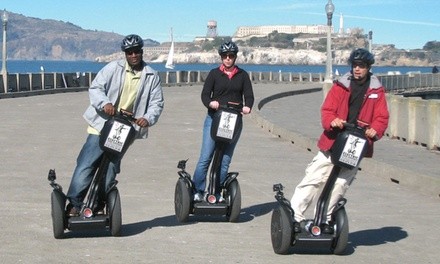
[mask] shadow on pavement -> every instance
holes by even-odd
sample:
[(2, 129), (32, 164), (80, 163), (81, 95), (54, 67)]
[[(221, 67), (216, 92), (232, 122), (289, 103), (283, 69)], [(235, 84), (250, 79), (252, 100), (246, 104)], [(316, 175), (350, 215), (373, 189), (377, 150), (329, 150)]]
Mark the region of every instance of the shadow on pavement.
[(279, 202), (273, 201), (275, 202), (269, 202), (267, 203), (254, 205), (246, 208), (242, 208), (239, 221), (241, 223), (248, 222), (252, 220), (257, 217), (259, 217), (265, 215), (269, 213), (275, 208), (278, 203)]
[[(155, 218), (151, 220), (127, 224), (123, 224), (122, 227), (121, 236), (124, 237), (133, 236), (141, 233), (149, 229), (157, 227), (169, 227), (194, 224), (200, 222), (219, 222), (226, 221), (225, 216), (215, 215), (207, 216), (197, 215), (191, 215), (187, 223), (179, 223), (175, 215), (166, 216)], [(254, 218), (269, 214), (277, 204), (275, 201), (262, 204), (254, 205), (246, 208), (242, 208), (239, 220), (239, 223), (251, 222)], [(90, 230), (90, 232), (83, 231), (79, 232), (68, 232), (65, 234), (65, 238), (104, 237), (111, 236), (109, 231), (103, 230)]]
[[(190, 215), (188, 221), (184, 223), (179, 223), (175, 215), (168, 215), (170, 216), (159, 217), (148, 221), (144, 221), (136, 223), (128, 224), (123, 225), (122, 230), (122, 236), (131, 236), (136, 235), (150, 229), (157, 227), (170, 227), (175, 226), (195, 224), (199, 222), (219, 222), (226, 221), (225, 216), (215, 215)], [(251, 206), (246, 208), (242, 208), (239, 220), (239, 223), (243, 223), (251, 221), (255, 218), (265, 215), (270, 212), (276, 206), (277, 202), (271, 202), (267, 203), (261, 204)]]
[[(343, 255), (349, 255), (353, 254), (358, 246), (374, 246), (384, 244), (390, 242), (396, 242), (405, 238), (408, 237), (408, 233), (400, 227), (383, 227), (383, 228), (371, 230), (364, 230), (355, 232), (349, 234), (349, 241), (346, 249)], [(297, 254), (306, 255), (311, 255), (332, 254), (331, 250), (327, 248), (315, 248), (307, 247), (309, 248), (299, 247), (291, 247), (287, 253), (287, 255)]]
[(373, 246), (385, 244), (389, 242), (396, 242), (405, 238), (408, 237), (408, 233), (400, 227), (395, 226), (391, 227), (384, 227), (379, 229), (375, 229), (365, 230), (354, 232), (349, 234), (349, 243), (346, 250), (345, 255), (350, 255), (354, 253), (356, 248), (360, 246)]
[(184, 223), (179, 223), (175, 215), (168, 215), (170, 216), (166, 216), (155, 218), (151, 220), (128, 224), (123, 225), (122, 234), (124, 237), (136, 235), (141, 233), (149, 229), (151, 229), (157, 227), (170, 227), (183, 225), (194, 224), (190, 222)]
[(408, 237), (408, 233), (400, 227), (394, 226), (390, 227), (383, 227), (379, 229), (374, 229), (358, 231), (353, 233), (349, 233), (349, 246), (355, 248), (359, 246), (372, 246), (384, 244), (390, 242), (396, 242), (405, 238)]

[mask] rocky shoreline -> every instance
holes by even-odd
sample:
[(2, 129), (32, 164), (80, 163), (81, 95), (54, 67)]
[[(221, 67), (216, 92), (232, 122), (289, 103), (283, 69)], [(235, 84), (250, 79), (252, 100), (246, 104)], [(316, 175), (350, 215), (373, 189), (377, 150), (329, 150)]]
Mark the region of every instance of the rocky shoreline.
[[(246, 47), (239, 50), (237, 62), (247, 64), (265, 64), (294, 65), (321, 65), (326, 63), (326, 52), (320, 52), (315, 50), (293, 49), (261, 48), (250, 48)], [(427, 66), (440, 65), (440, 60), (426, 52), (422, 51), (418, 52), (399, 50), (388, 47), (382, 47), (373, 49), (376, 61), (375, 66)], [(175, 52), (174, 59), (174, 63), (218, 63), (219, 60), (217, 52), (212, 51), (210, 52)], [(350, 54), (351, 50), (335, 50), (333, 53), (333, 65), (345, 65)], [(160, 63), (165, 62), (167, 58), (167, 54), (151, 52), (145, 47), (144, 58), (147, 61)], [(116, 53), (110, 55), (97, 57), (96, 61), (105, 62), (124, 57), (122, 53)]]

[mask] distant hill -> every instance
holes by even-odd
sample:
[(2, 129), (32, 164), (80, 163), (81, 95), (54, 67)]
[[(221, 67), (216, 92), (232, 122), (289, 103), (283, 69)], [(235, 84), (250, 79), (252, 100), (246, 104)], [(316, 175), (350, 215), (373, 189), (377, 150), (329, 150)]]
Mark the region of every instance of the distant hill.
[[(43, 19), (28, 17), (10, 12), (7, 27), (7, 39), (8, 59), (33, 60), (94, 60), (100, 56), (120, 52), (120, 43), (124, 36), (119, 34), (100, 31), (86, 30), (72, 23), (48, 19)], [(158, 41), (146, 40), (146, 45), (152, 46), (159, 45)]]
[[(90, 60), (108, 61), (117, 58), (123, 58), (120, 48), (120, 43), (124, 36), (119, 34), (94, 30), (87, 30), (68, 22), (46, 19), (33, 18), (10, 12), (8, 25), (7, 38), (8, 60)], [(298, 64), (325, 64), (326, 58), (326, 36), (312, 36), (288, 35), (274, 32), (267, 37), (253, 38), (245, 41), (239, 40), (237, 42), (241, 51), (240, 63)], [(385, 45), (373, 45), (373, 52), (376, 57), (376, 65), (400, 65), (423, 66), (440, 65), (440, 42), (430, 41), (421, 49), (407, 51), (395, 48), (393, 44)], [(217, 47), (226, 39), (218, 37), (212, 40), (176, 43), (175, 63), (209, 63), (218, 62)], [(354, 47), (368, 46), (368, 41), (365, 35), (359, 34), (350, 37), (340, 38), (333, 38), (334, 64), (346, 64), (346, 59)], [(145, 45), (144, 59), (148, 61), (165, 62), (170, 43), (162, 43), (149, 39), (144, 39)]]

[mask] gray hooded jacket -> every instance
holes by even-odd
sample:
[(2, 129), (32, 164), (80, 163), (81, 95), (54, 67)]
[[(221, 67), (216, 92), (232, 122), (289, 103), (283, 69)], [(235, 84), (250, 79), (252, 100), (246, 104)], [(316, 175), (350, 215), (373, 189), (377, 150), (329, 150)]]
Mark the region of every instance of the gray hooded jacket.
[[(125, 67), (126, 59), (110, 62), (100, 70), (94, 79), (89, 89), (90, 106), (86, 110), (83, 116), (90, 126), (101, 132), (105, 122), (109, 117), (103, 110), (104, 105), (111, 102), (114, 106), (118, 99), (125, 79)], [(148, 122), (150, 126), (154, 125), (158, 120), (164, 106), (163, 94), (159, 74), (144, 62), (140, 80), (140, 84), (133, 108), (134, 118), (145, 118)], [(137, 132), (136, 138), (147, 138), (148, 134), (148, 127), (144, 128), (134, 125)]]

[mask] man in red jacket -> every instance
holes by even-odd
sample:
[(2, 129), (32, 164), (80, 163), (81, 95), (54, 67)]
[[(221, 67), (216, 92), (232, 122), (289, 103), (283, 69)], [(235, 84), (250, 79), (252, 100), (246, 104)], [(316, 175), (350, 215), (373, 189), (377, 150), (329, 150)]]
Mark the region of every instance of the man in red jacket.
[[(370, 72), (371, 66), (374, 62), (374, 57), (368, 50), (360, 48), (353, 51), (349, 57), (350, 71), (334, 82), (321, 107), (321, 122), (324, 130), (317, 144), (320, 150), (305, 170), (305, 176), (296, 188), (291, 201), (291, 206), (295, 213), (295, 231), (300, 230), (299, 223), (305, 219), (304, 213), (327, 180), (333, 167), (330, 155), (330, 151), (337, 135), (341, 130), (345, 122), (359, 125), (366, 128), (366, 135), (368, 139), (368, 150), (365, 157), (371, 157), (373, 153), (373, 137), (381, 138), (387, 128), (389, 116), (384, 88), (378, 79)], [(330, 221), (333, 210), (338, 201), (343, 197), (356, 175), (358, 168), (350, 169), (342, 168), (334, 186), (330, 199), (327, 214), (327, 221)], [(333, 233), (332, 225), (326, 225), (323, 230), (324, 233)]]

